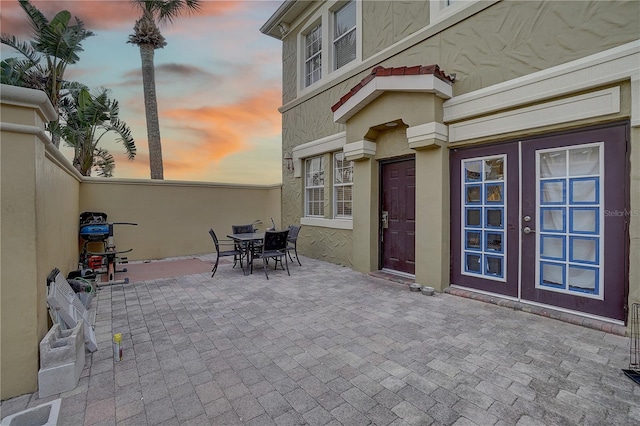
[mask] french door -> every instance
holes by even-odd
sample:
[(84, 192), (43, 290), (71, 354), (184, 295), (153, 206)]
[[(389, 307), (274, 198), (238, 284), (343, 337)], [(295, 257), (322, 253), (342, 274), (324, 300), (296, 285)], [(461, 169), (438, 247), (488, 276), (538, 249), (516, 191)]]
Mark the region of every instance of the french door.
[(483, 147), (460, 149), (451, 153), (452, 260), (451, 283), (461, 286), (531, 302), (618, 320), (624, 320), (628, 282), (628, 233), (629, 189), (628, 128), (625, 124), (540, 137)]

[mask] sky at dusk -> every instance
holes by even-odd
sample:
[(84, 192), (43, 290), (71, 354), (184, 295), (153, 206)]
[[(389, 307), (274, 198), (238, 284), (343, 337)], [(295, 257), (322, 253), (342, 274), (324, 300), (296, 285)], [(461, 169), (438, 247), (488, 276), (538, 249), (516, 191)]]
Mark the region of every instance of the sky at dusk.
[[(165, 179), (233, 183), (273, 184), (281, 182), (282, 153), (281, 148), (281, 116), (277, 109), (281, 104), (281, 42), (260, 33), (259, 29), (277, 9), (283, 1), (261, 0), (203, 0), (201, 10), (196, 14), (184, 14), (172, 23), (160, 27), (168, 45), (155, 51), (156, 82)], [(115, 178), (150, 178), (139, 47), (126, 43), (140, 14), (128, 0), (77, 0), (73, 1), (31, 0), (33, 4), (50, 20), (60, 11), (66, 10), (84, 22), (86, 28), (96, 34), (84, 41), (79, 63), (66, 69), (65, 79), (83, 83), (93, 89), (108, 88), (120, 105), (120, 118), (130, 126), (138, 152), (134, 161), (129, 161), (121, 144), (114, 143), (115, 136), (99, 145), (109, 150), (116, 160)], [(25, 14), (16, 0), (0, 0), (0, 29), (25, 41), (30, 40), (31, 29)], [(3, 44), (1, 52), (2, 59), (21, 56)], [(73, 158), (72, 150), (61, 148), (68, 158)]]

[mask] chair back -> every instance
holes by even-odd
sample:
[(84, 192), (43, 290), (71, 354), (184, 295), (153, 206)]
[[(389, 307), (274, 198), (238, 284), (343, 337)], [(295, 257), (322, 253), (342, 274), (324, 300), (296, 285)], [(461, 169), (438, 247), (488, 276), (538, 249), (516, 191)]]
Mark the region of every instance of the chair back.
[(263, 252), (271, 251), (280, 250), (286, 251), (287, 242), (287, 238), (289, 231), (288, 229), (281, 231), (269, 231), (265, 232), (264, 240), (263, 245)]
[(232, 225), (232, 233), (234, 234), (238, 234), (253, 233), (254, 229), (253, 224), (248, 224), (250, 225)]
[(209, 232), (213, 240), (213, 242), (217, 252), (219, 252), (219, 241), (213, 229), (210, 229)]
[(289, 225), (289, 230), (288, 241), (292, 242), (296, 242), (301, 226), (293, 225)]

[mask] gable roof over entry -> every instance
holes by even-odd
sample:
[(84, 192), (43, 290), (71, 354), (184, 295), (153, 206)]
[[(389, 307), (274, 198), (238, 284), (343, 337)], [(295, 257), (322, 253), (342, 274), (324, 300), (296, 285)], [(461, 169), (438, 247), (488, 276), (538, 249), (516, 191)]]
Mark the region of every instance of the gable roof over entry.
[(455, 78), (444, 73), (438, 65), (430, 65), (426, 66), (419, 65), (413, 66), (391, 67), (387, 68), (380, 66), (373, 68), (370, 74), (363, 79), (357, 84), (335, 104), (330, 108), (334, 114), (334, 121), (343, 124), (350, 118), (386, 91), (418, 92), (433, 93), (442, 98), (447, 99), (452, 98), (452, 84)]

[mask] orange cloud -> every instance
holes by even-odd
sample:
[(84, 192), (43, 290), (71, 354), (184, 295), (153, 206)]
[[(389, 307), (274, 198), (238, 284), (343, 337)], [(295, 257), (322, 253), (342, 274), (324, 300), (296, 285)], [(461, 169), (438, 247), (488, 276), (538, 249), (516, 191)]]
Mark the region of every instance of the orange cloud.
[(211, 167), (211, 163), (215, 163), (228, 156), (251, 149), (251, 141), (255, 141), (261, 138), (277, 136), (281, 133), (280, 114), (277, 109), (280, 102), (280, 89), (265, 89), (235, 103), (212, 107), (205, 107), (194, 109), (176, 109), (167, 111), (162, 114), (162, 120), (167, 120), (171, 126), (180, 125), (184, 128), (184, 123), (190, 123), (185, 133), (193, 137), (190, 143), (175, 143), (167, 144), (167, 154), (164, 158), (172, 158), (172, 163), (167, 165), (165, 169), (171, 175), (181, 175), (194, 169)]
[[(229, 159), (236, 154), (246, 153), (262, 140), (279, 136), (281, 132), (280, 115), (277, 109), (281, 100), (280, 88), (267, 88), (234, 103), (196, 108), (178, 108), (161, 112), (160, 123), (161, 127), (164, 175), (165, 179), (192, 179), (209, 180), (215, 165), (224, 159)], [(134, 161), (128, 161), (120, 146), (109, 149), (116, 160), (115, 175), (119, 177), (149, 178), (148, 148), (146, 134), (144, 139), (136, 138), (138, 153)], [(225, 175), (223, 180), (234, 178)], [(242, 170), (242, 164), (238, 164), (238, 170)]]

